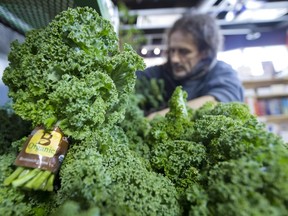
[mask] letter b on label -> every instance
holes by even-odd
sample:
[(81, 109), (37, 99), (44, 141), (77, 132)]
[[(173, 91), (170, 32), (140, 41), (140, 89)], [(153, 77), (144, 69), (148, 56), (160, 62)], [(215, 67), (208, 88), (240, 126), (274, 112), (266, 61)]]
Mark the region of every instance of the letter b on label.
[(50, 145), (51, 141), (51, 138), (54, 136), (52, 134), (45, 132), (47, 133), (43, 133), (43, 135), (42, 135), (40, 140), (39, 140), (38, 144), (46, 146)]

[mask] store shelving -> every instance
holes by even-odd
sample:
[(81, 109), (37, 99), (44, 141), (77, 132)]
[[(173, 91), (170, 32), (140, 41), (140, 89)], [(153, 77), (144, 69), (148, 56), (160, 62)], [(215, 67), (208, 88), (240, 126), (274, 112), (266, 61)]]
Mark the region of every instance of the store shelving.
[(288, 84), (288, 75), (287, 77), (279, 78), (263, 78), (248, 80), (243, 81), (243, 86), (247, 89), (252, 89), (250, 88), (256, 89), (260, 87), (265, 87), (273, 85), (282, 84)]
[(279, 124), (288, 122), (288, 115), (268, 115), (264, 116), (260, 116), (259, 119), (260, 121), (265, 122), (270, 122), (279, 123)]
[[(257, 115), (262, 117), (266, 117), (266, 121), (278, 121), (279, 117), (283, 116), (283, 121), (287, 120), (287, 124), (288, 122), (288, 78), (284, 77), (285, 78), (279, 78), (263, 79), (248, 81), (243, 81), (243, 85), (245, 88), (245, 101), (249, 106), (252, 112)], [(273, 118), (270, 116), (277, 116), (277, 118)]]
[(247, 81), (243, 81), (243, 85), (245, 89), (245, 101), (248, 105), (252, 113), (256, 115), (260, 121), (266, 124), (269, 130), (278, 134), (283, 137), (287, 140), (288, 128), (288, 77), (284, 77), (282, 78), (276, 78), (252, 80)]

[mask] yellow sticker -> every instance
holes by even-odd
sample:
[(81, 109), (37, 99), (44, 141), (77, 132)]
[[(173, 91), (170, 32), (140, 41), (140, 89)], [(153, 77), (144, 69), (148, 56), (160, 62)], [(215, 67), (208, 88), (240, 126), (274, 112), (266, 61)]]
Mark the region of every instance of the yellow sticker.
[(46, 133), (44, 129), (39, 129), (33, 136), (30, 140), (25, 150), (26, 153), (44, 156), (49, 157), (53, 157), (55, 154), (57, 150), (61, 140), (62, 136), (59, 132), (55, 131), (47, 132)]

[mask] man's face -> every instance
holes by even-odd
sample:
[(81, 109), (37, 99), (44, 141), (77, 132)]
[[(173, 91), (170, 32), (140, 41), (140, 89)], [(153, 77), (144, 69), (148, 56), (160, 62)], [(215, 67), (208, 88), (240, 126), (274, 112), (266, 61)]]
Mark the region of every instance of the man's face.
[(168, 47), (168, 57), (170, 60), (173, 74), (175, 79), (180, 79), (186, 77), (192, 70), (198, 62), (202, 59), (202, 55), (199, 51), (193, 40), (192, 36), (187, 34), (185, 35), (181, 32), (177, 31), (173, 33), (172, 33), (169, 40)]

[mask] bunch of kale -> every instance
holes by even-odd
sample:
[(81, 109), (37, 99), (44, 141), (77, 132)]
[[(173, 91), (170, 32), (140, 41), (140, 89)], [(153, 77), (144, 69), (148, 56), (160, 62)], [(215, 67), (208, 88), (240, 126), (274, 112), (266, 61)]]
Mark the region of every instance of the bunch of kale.
[(13, 108), (17, 114), (26, 120), (32, 121), (33, 125), (43, 125), (48, 129), (57, 124), (66, 135), (79, 139), (89, 136), (93, 128), (115, 124), (123, 119), (126, 106), (127, 99), (134, 88), (136, 76), (134, 71), (144, 67), (144, 62), (130, 46), (126, 44), (123, 51), (120, 51), (117, 36), (110, 22), (99, 16), (92, 8), (79, 8), (77, 9), (70, 9), (57, 16), (46, 28), (34, 30), (27, 33), (24, 44), (20, 44), (16, 41), (12, 43), (8, 59), (10, 63), (3, 73), (3, 81), (9, 88), (9, 95), (13, 100)]
[(179, 86), (175, 91), (170, 101), (170, 112), (164, 117), (159, 117), (151, 122), (151, 129), (146, 141), (151, 148), (150, 160), (153, 170), (169, 178), (174, 184), (179, 194), (179, 199), (184, 215), (286, 215), (288, 211), (288, 183), (288, 151), (287, 146), (280, 137), (267, 131), (265, 125), (258, 121), (256, 117), (251, 114), (247, 105), (235, 102), (231, 103), (206, 104), (198, 110), (185, 109), (185, 94)]

